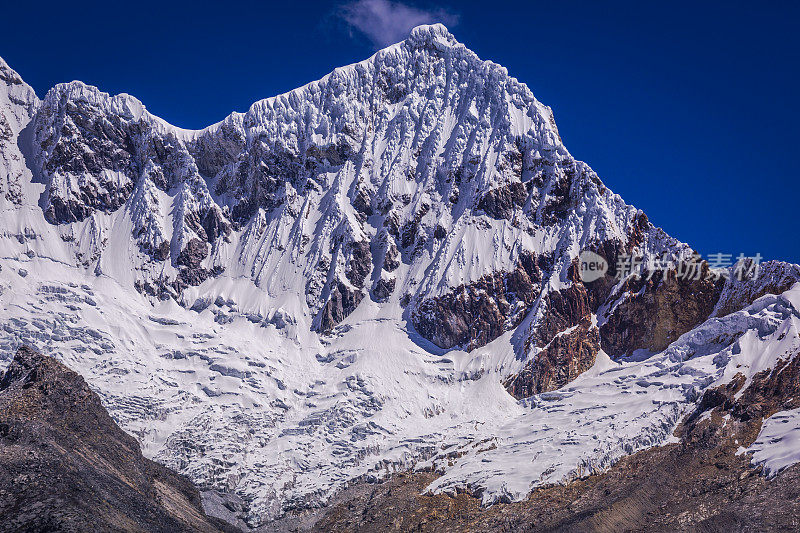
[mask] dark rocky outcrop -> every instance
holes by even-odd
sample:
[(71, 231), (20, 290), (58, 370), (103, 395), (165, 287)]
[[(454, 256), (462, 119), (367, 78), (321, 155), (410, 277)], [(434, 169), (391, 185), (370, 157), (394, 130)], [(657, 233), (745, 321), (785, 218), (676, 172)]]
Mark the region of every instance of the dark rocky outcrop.
[(331, 291), (328, 300), (320, 312), (319, 325), (318, 330), (322, 332), (329, 332), (355, 309), (364, 297), (364, 293), (358, 290), (351, 290), (343, 282), (337, 282)]
[(370, 250), (370, 243), (366, 240), (349, 244), (350, 256), (350, 260), (349, 267), (345, 274), (349, 281), (356, 287), (363, 287), (366, 276), (369, 274), (372, 264), (371, 265), (372, 258)]
[(579, 282), (574, 282), (571, 286), (565, 289), (548, 293), (545, 298), (544, 316), (531, 332), (526, 342), (526, 349), (535, 346), (544, 347), (560, 332), (577, 325), (590, 316), (591, 312), (588, 293), (585, 287)]
[(388, 248), (385, 255), (383, 265), (383, 271), (391, 272), (397, 269), (400, 265), (399, 257), (399, 253), (394, 243), (392, 243)]
[(209, 277), (210, 272), (201, 266), (202, 261), (208, 256), (208, 245), (202, 240), (196, 238), (188, 241), (186, 246), (179, 255), (176, 262), (181, 268), (179, 276), (180, 280), (189, 285), (198, 285), (204, 281)]
[(170, 252), (170, 244), (166, 241), (162, 241), (156, 249), (151, 251), (153, 258), (159, 261), (164, 261), (169, 258)]
[(155, 279), (152, 283), (138, 280), (134, 282), (134, 287), (139, 293), (148, 295), (162, 301), (171, 298), (175, 298), (182, 288), (183, 281), (177, 280), (170, 280), (164, 277), (160, 277)]
[(461, 286), (441, 296), (427, 299), (421, 302), (412, 315), (413, 325), (421, 335), (443, 348), (463, 347), (468, 350), (487, 344), (511, 327), (517, 326), (536, 299), (542, 274), (535, 260), (528, 258), (519, 262), (516, 269), (510, 272), (501, 272), (485, 276), (473, 283)]
[(383, 225), (386, 229), (389, 235), (391, 235), (397, 239), (400, 235), (400, 219), (397, 211), (393, 210), (387, 213), (384, 220)]
[(703, 262), (696, 280), (691, 276), (679, 276), (675, 270), (668, 270), (665, 275), (659, 270), (649, 279), (647, 275), (629, 278), (620, 293), (627, 293), (607, 321), (601, 328), (602, 347), (611, 356), (630, 354), (637, 349), (645, 349), (655, 352), (661, 351), (680, 336), (704, 321), (711, 315), (722, 291), (724, 280), (710, 276), (707, 263)]
[[(526, 332), (519, 356), (524, 358), (535, 348), (545, 349), (530, 361), (520, 374), (507, 379), (505, 383), (510, 393), (519, 398), (561, 387), (592, 366), (600, 346), (613, 358), (629, 355), (639, 348), (658, 353), (680, 337), (712, 316), (721, 316), (745, 307), (764, 294), (784, 292), (800, 279), (800, 267), (785, 263), (769, 262), (762, 265), (759, 278), (742, 280), (712, 272), (707, 262), (691, 259), (677, 263), (677, 267), (666, 271), (641, 271), (619, 283), (616, 261), (620, 254), (630, 253), (631, 246), (651, 226), (645, 215), (636, 215), (627, 244), (610, 240), (594, 244), (590, 249), (608, 260), (610, 267), (606, 275), (597, 280), (585, 283), (580, 279), (577, 260), (567, 270), (566, 288), (545, 292), (537, 304), (537, 315)], [(499, 273), (481, 278), (478, 282), (456, 288), (443, 295), (423, 300), (412, 314), (412, 322), (421, 335), (442, 348), (462, 347), (468, 350), (484, 345), (520, 323), (520, 315), (530, 311), (540, 292), (541, 273), (551, 271), (550, 260), (523, 255), (518, 268), (512, 273)], [(592, 314), (602, 312), (600, 329), (586, 327)], [(563, 331), (578, 327), (567, 335), (558, 337)]]
[[(597, 351), (593, 341), (595, 336), (586, 337), (585, 328), (581, 327), (562, 339), (558, 334), (585, 321), (604, 304), (609, 311), (599, 333), (600, 346), (613, 357), (629, 355), (638, 348), (658, 352), (713, 315), (722, 316), (745, 307), (764, 294), (778, 294), (790, 288), (800, 277), (798, 266), (772, 262), (762, 265), (761, 274), (755, 279), (726, 278), (712, 274), (706, 262), (696, 262), (696, 275), (689, 271), (689, 276), (680, 276), (677, 270), (647, 272), (629, 278), (611, 294), (617, 282), (614, 261), (610, 261), (611, 269), (606, 276), (584, 285), (573, 268), (568, 274), (572, 284), (569, 288), (547, 294), (542, 319), (534, 324), (524, 346), (526, 352), (535, 346), (549, 348), (536, 356), (519, 375), (511, 377), (506, 383), (510, 393), (519, 398), (565, 385), (591, 366)], [(610, 259), (627, 250), (619, 242), (607, 241), (595, 247), (596, 253)], [(644, 216), (637, 218), (636, 226), (643, 230), (649, 223)], [(682, 270), (693, 268), (692, 263), (678, 263)], [(551, 381), (551, 373), (561, 377)], [(544, 379), (544, 385), (536, 385)]]
[(639, 211), (635, 217), (633, 224), (626, 243), (625, 250), (629, 253), (633, 252), (633, 250), (643, 242), (645, 234), (653, 227), (648, 218), (644, 212)]
[(231, 217), (238, 225), (244, 225), (260, 207), (268, 212), (284, 204), (286, 199), (286, 184), (300, 186), (300, 176), (303, 171), (303, 163), (301, 155), (293, 151), (272, 146), (269, 139), (259, 138), (254, 140), (248, 152), (241, 157), (234, 171), (224, 176), (217, 182), (215, 193), (220, 194), (227, 194), (235, 199), (235, 204), (231, 210)]
[[(354, 149), (344, 137), (335, 142), (322, 145), (310, 144), (304, 147), (290, 148), (266, 136), (260, 136), (247, 145), (241, 137), (242, 132), (229, 125), (223, 136), (223, 149), (218, 148), (217, 133), (209, 133), (196, 141), (192, 148), (199, 160), (198, 167), (212, 176), (222, 168), (225, 162), (235, 164), (234, 170), (221, 176), (216, 185), (215, 193), (229, 195), (234, 201), (230, 216), (238, 225), (244, 225), (260, 207), (268, 212), (285, 204), (287, 186), (299, 191), (313, 186), (313, 181), (306, 176), (318, 174), (331, 166), (339, 166), (354, 156)], [(361, 213), (366, 214), (369, 210), (364, 202)], [(211, 149), (211, 157), (206, 157), (204, 151)]]
[(231, 231), (230, 225), (216, 208), (207, 208), (196, 212), (190, 212), (185, 218), (187, 225), (198, 234), (201, 239), (210, 243), (214, 243), (220, 236), (227, 237)]
[[(492, 532), (523, 533), (636, 531), (641, 532), (692, 531), (728, 533), (759, 531), (796, 531), (800, 512), (800, 465), (793, 465), (773, 479), (766, 479), (751, 468), (745, 456), (736, 456), (732, 438), (726, 435), (724, 439), (700, 438), (697, 442), (671, 445), (640, 452), (624, 459), (605, 473), (566, 485), (538, 489), (524, 502), (481, 507), (479, 499), (465, 492), (455, 496), (426, 494), (424, 489), (437, 478), (435, 473), (398, 474), (382, 484), (360, 483), (352, 486), (328, 509), (324, 510), (310, 531), (356, 533), (378, 531), (412, 531), (441, 533)], [(713, 421), (696, 430), (697, 434), (723, 424), (716, 416)]]
[(136, 441), (117, 426), (81, 377), (53, 359), (22, 346), (0, 382), (0, 525), (0, 531), (71, 531), (118, 532), (236, 531), (233, 527), (204, 514), (197, 489), (185, 478), (143, 457)]
[(565, 175), (554, 182), (552, 187), (543, 201), (541, 216), (541, 222), (546, 225), (553, 225), (564, 219), (576, 203), (576, 198), (570, 194), (573, 175), (565, 172)]
[(774, 368), (762, 371), (752, 377), (750, 384), (742, 391), (745, 381), (744, 375), (739, 374), (727, 385), (705, 391), (695, 410), (688, 418), (688, 424), (699, 423), (700, 415), (715, 409), (722, 415), (730, 415), (733, 420), (750, 427), (751, 433), (745, 440), (748, 444), (755, 440), (762, 421), (780, 411), (794, 409), (800, 407), (800, 351), (788, 354), (777, 363)]
[(590, 307), (595, 311), (608, 300), (614, 287), (618, 281), (617, 276), (618, 272), (617, 267), (617, 260), (620, 254), (630, 253), (625, 244), (617, 240), (606, 240), (588, 247), (587, 249), (597, 254), (606, 260), (608, 264), (608, 270), (605, 275), (596, 280), (584, 283), (588, 293)]
[(415, 244), (419, 246), (421, 240), (425, 237), (420, 230), (420, 224), (423, 218), (430, 210), (430, 206), (427, 204), (422, 204), (415, 213), (412, 219), (405, 223), (400, 230), (401, 244), (403, 248), (407, 248), (411, 247)]
[(371, 203), (370, 194), (363, 188), (358, 188), (355, 196), (353, 200), (353, 206), (356, 210), (359, 213), (366, 217), (372, 216), (374, 213)]
[(478, 208), (483, 210), (486, 214), (495, 219), (501, 219), (510, 220), (517, 208), (521, 208), (524, 204), (527, 198), (528, 194), (523, 184), (519, 182), (513, 182), (505, 186), (496, 188), (485, 193), (478, 203)]
[[(45, 105), (58, 106), (57, 119), (51, 130), (51, 135), (41, 141), (41, 148), (51, 151), (41, 171), (49, 176), (56, 175), (93, 175), (93, 180), (80, 180), (80, 186), (75, 193), (66, 189), (50, 189), (48, 193), (49, 202), (45, 211), (46, 218), (52, 223), (63, 223), (83, 220), (95, 211), (111, 212), (122, 206), (132, 193), (137, 173), (133, 135), (131, 128), (135, 126), (124, 118), (117, 115), (105, 113), (99, 106), (85, 101), (71, 100), (65, 96), (58, 100), (46, 101)], [(124, 176), (124, 180), (109, 179), (103, 171), (117, 172)]]
[(343, 140), (338, 142), (330, 143), (326, 145), (310, 145), (307, 150), (306, 155), (306, 168), (310, 165), (317, 166), (326, 163), (333, 166), (340, 166), (346, 161), (353, 157), (354, 153), (353, 148)]
[(377, 282), (373, 291), (376, 301), (383, 302), (389, 299), (389, 298), (394, 291), (396, 282), (396, 278), (380, 278)]
[(204, 176), (215, 176), (222, 170), (224, 166), (234, 161), (245, 151), (247, 146), (245, 135), (236, 125), (234, 121), (226, 120), (221, 123), (216, 136), (202, 135), (187, 146), (194, 158), (199, 171)]
[(551, 342), (528, 362), (520, 373), (510, 377), (504, 384), (511, 395), (518, 399), (557, 389), (565, 385), (593, 366), (600, 347), (600, 337), (598, 329), (587, 316), (576, 327), (553, 338)]
[[(329, 297), (317, 315), (315, 330), (326, 333), (352, 313), (367, 293), (365, 289), (365, 281), (372, 268), (372, 257), (369, 240), (354, 242), (344, 243), (339, 250), (347, 259), (344, 277), (349, 283), (344, 282), (339, 273), (333, 273), (332, 279), (329, 283)], [(317, 265), (321, 272), (325, 272), (327, 277), (332, 275), (327, 271), (333, 267), (324, 259)], [(392, 287), (385, 286), (381, 287), (379, 282), (378, 295), (382, 289), (391, 291)]]
[(80, 191), (77, 197), (64, 197), (56, 195), (50, 195), (47, 207), (44, 212), (46, 219), (52, 223), (66, 223), (84, 220), (95, 211), (112, 212), (122, 206), (128, 198), (133, 190), (133, 184), (129, 183), (121, 185), (98, 177), (96, 182), (87, 183)]

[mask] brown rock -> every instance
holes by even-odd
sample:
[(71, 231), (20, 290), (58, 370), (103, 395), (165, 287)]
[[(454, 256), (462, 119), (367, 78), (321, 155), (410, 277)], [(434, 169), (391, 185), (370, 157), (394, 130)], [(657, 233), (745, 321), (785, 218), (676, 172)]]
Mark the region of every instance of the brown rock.
[(533, 346), (544, 347), (560, 332), (577, 325), (591, 315), (588, 292), (580, 282), (574, 282), (569, 288), (548, 293), (545, 299), (545, 313), (543, 319), (532, 330), (526, 342), (526, 348)]
[(343, 282), (338, 282), (332, 290), (328, 300), (320, 313), (319, 331), (324, 332), (329, 332), (355, 309), (363, 298), (364, 294), (360, 291), (351, 291)]
[(493, 189), (485, 193), (479, 202), (477, 207), (487, 213), (486, 214), (495, 219), (501, 219), (510, 220), (514, 213), (515, 209), (522, 207), (526, 200), (528, 195), (523, 184), (519, 182), (513, 182), (507, 185)]
[(524, 398), (537, 394), (558, 389), (565, 385), (593, 366), (600, 347), (600, 335), (598, 329), (587, 316), (573, 330), (556, 335), (548, 345), (528, 362), (520, 373), (509, 378), (504, 384), (511, 395), (518, 399)]
[(196, 532), (235, 531), (233, 527), (205, 515), (197, 489), (184, 477), (142, 456), (138, 443), (117, 426), (102, 406), (100, 400), (81, 377), (53, 359), (22, 346), (0, 382), (0, 531), (81, 531), (104, 532), (128, 531), (147, 532)]
[(460, 286), (445, 295), (424, 300), (412, 314), (413, 325), (421, 335), (442, 348), (461, 346), (468, 350), (485, 345), (496, 338), (509, 328), (518, 325), (528, 309), (535, 301), (538, 294), (541, 273), (534, 259), (526, 258), (511, 272), (499, 272), (483, 277), (475, 283)]
[(655, 352), (661, 351), (680, 336), (704, 321), (710, 316), (720, 296), (724, 280), (708, 278), (708, 265), (703, 262), (700, 279), (679, 278), (674, 270), (668, 271), (665, 279), (658, 271), (649, 281), (646, 277), (628, 279), (622, 290), (622, 301), (601, 328), (602, 347), (612, 357), (631, 353), (637, 349), (645, 349)]

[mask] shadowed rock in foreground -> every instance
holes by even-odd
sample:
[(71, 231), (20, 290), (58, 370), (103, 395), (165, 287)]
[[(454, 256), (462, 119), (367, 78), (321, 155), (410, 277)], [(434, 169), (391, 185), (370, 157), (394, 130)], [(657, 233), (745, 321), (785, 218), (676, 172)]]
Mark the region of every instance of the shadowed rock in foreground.
[(143, 457), (137, 442), (118, 427), (103, 407), (98, 396), (90, 390), (83, 378), (54, 359), (22, 346), (0, 382), (0, 531), (74, 531), (79, 532), (134, 531), (138, 532), (219, 531), (237, 531), (226, 524), (205, 515), (201, 506), (199, 493), (189, 480)]

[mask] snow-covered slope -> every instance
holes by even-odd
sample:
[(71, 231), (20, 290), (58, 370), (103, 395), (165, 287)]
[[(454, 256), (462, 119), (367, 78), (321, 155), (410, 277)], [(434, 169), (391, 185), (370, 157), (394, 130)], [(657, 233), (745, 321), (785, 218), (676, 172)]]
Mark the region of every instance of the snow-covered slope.
[[(558, 287), (567, 280), (566, 271), (580, 248), (610, 240), (627, 244), (641, 214), (605, 188), (588, 166), (573, 159), (561, 143), (551, 111), (500, 66), (480, 60), (439, 25), (416, 28), (406, 41), (294, 91), (255, 103), (246, 114), (236, 113), (206, 130), (190, 132), (175, 128), (150, 115), (136, 99), (127, 95), (111, 96), (77, 82), (56, 86), (44, 96), (22, 146), (30, 147), (32, 171), (47, 188), (40, 201), (47, 220), (57, 225), (77, 264), (96, 269), (143, 292), (193, 303), (184, 290), (214, 276), (249, 279), (276, 301), (305, 295), (290, 312), (299, 319), (314, 321), (316, 329), (327, 330), (342, 320), (369, 291), (379, 300), (408, 298), (412, 305), (499, 272), (512, 272), (524, 253), (547, 259), (544, 286)], [(645, 222), (634, 246), (652, 254), (681, 248), (678, 243)], [(461, 344), (462, 337), (440, 339), (439, 344)], [(271, 313), (277, 304), (265, 302), (258, 311)]]
[(757, 439), (746, 451), (752, 452), (752, 463), (763, 465), (767, 474), (771, 476), (777, 475), (780, 471), (793, 464), (800, 462), (800, 409), (795, 409), (780, 412), (767, 419)]
[(563, 147), (551, 112), (501, 66), (481, 60), (440, 25), (415, 28), (407, 40), (294, 91), (264, 100), (201, 131), (181, 130), (152, 115), (131, 95), (112, 96), (78, 82), (57, 85), (41, 100), (0, 60), (0, 218), (0, 322), (0, 355), (6, 362), (22, 342), (47, 351), (83, 374), (121, 426), (139, 439), (146, 454), (190, 476), (205, 488), (235, 493), (246, 503), (242, 514), (254, 525), (293, 509), (319, 505), (356, 476), (380, 476), (399, 469), (433, 467), (444, 473), (431, 490), (481, 489), (485, 503), (523, 498), (532, 487), (598, 471), (627, 453), (668, 441), (674, 427), (707, 388), (733, 380), (733, 372), (766, 370), (798, 344), (797, 266), (771, 262), (761, 279), (736, 282), (709, 275), (685, 282), (671, 272), (648, 279), (606, 277), (585, 285), (576, 274), (578, 252), (588, 248), (613, 261), (618, 253), (635, 253), (652, 267), (661, 255), (686, 259), (692, 250), (651, 225), (642, 212), (626, 204)]

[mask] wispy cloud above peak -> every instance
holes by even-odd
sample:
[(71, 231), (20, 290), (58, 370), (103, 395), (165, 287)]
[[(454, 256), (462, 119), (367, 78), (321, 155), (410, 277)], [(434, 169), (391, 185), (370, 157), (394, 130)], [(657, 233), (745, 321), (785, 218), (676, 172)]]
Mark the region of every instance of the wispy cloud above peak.
[(429, 9), (423, 9), (401, 3), (388, 0), (357, 0), (341, 6), (340, 15), (347, 23), (351, 29), (359, 32), (368, 38), (376, 48), (381, 48), (400, 41), (406, 38), (412, 28), (419, 25), (439, 22), (452, 27), (459, 21), (457, 15), (441, 8)]

